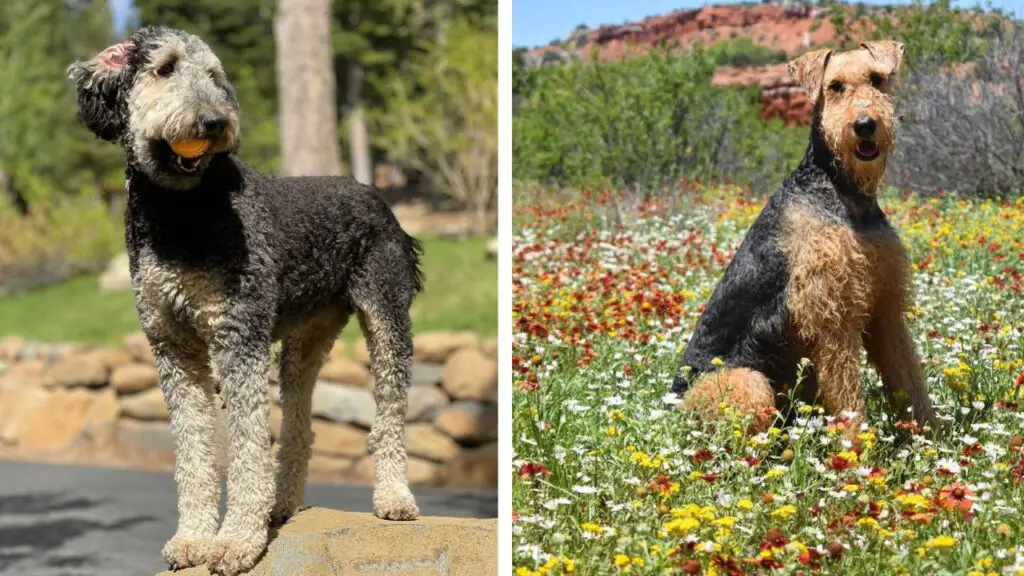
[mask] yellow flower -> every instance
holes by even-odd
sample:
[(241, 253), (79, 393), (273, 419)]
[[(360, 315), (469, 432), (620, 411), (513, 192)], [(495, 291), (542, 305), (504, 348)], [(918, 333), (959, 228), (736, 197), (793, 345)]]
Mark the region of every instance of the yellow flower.
[(837, 454), (836, 456), (841, 459), (851, 464), (856, 464), (858, 461), (858, 456), (856, 452), (850, 451), (845, 451)]
[(748, 499), (740, 499), (735, 505), (742, 510), (751, 510), (754, 505), (752, 501)]
[(617, 567), (622, 567), (627, 565), (631, 562), (629, 556), (622, 554), (616, 554), (614, 557), (614, 565)]
[(868, 526), (874, 528), (878, 528), (879, 524), (878, 524), (877, 520), (871, 517), (864, 517), (857, 520), (855, 525), (858, 527)]
[(529, 569), (523, 566), (521, 566), (516, 568), (515, 573), (516, 576), (529, 576), (533, 573)]
[(724, 365), (724, 361), (720, 358), (716, 357), (711, 360), (711, 364), (716, 367), (720, 367)]
[(737, 520), (735, 517), (727, 516), (712, 521), (712, 525), (728, 528), (732, 528), (735, 524)]
[(949, 536), (938, 536), (926, 542), (925, 546), (928, 548), (933, 548), (948, 549), (953, 547), (957, 542), (956, 538)]
[(597, 524), (590, 522), (586, 522), (579, 525), (584, 532), (596, 534), (601, 534), (603, 530), (601, 526)]
[(920, 494), (915, 493), (896, 496), (895, 500), (902, 505), (905, 510), (922, 510), (927, 509), (930, 505), (930, 501)]
[(765, 475), (765, 479), (771, 479), (783, 476), (785, 473), (785, 469), (777, 468), (771, 468)]
[(565, 573), (573, 573), (575, 570), (576, 561), (573, 559), (564, 557), (561, 559), (563, 564)]
[(773, 517), (776, 517), (786, 519), (795, 514), (798, 510), (796, 506), (792, 505), (784, 505), (769, 514)]
[(676, 518), (667, 522), (664, 527), (665, 531), (670, 535), (683, 537), (700, 526), (700, 521), (691, 517), (683, 517), (681, 518)]
[(619, 429), (614, 426), (610, 426), (605, 431), (607, 436), (612, 437), (619, 436), (621, 433)]

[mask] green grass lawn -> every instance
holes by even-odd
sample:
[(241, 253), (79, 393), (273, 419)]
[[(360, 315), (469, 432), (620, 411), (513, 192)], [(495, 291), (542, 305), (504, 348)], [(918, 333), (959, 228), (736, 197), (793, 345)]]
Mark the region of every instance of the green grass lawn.
[[(97, 276), (82, 276), (64, 283), (5, 298), (0, 298), (0, 337), (17, 336), (32, 340), (52, 342), (63, 341), (89, 342), (99, 344), (119, 344), (123, 335), (139, 329), (131, 292), (100, 293)], [(496, 336), (497, 327), (497, 262), (485, 257), (486, 239), (456, 240), (424, 239), (423, 267), (426, 277), (425, 289), (414, 302), (412, 312), (414, 333), (422, 333), (437, 330), (472, 330), (484, 337)], [(358, 326), (353, 320), (343, 333), (342, 339), (351, 341), (360, 337)]]

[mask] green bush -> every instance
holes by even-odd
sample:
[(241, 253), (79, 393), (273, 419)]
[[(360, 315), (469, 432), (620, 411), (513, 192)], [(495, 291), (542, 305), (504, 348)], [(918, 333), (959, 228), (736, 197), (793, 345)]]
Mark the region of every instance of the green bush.
[(66, 279), (72, 276), (101, 270), (122, 245), (123, 231), (122, 220), (114, 215), (110, 208), (91, 194), (82, 194), (75, 196), (63, 196), (34, 202), (24, 217), (11, 207), (0, 205), (0, 296), (14, 293)]
[(771, 190), (799, 160), (806, 146), (806, 128), (788, 128), (777, 122), (764, 123), (760, 120), (757, 89), (716, 88), (709, 85), (715, 63), (709, 52), (698, 49), (681, 58), (662, 51), (619, 62), (602, 63), (594, 61), (531, 70), (529, 87), (513, 117), (513, 176), (518, 180), (577, 186), (600, 183), (629, 188), (647, 196), (674, 187), (682, 180), (707, 182), (728, 181), (753, 185), (758, 191)]
[(762, 66), (786, 62), (788, 58), (787, 53), (783, 50), (773, 49), (756, 44), (750, 37), (736, 37), (730, 39), (717, 42), (707, 48), (707, 55), (716, 66), (728, 66), (739, 67)]

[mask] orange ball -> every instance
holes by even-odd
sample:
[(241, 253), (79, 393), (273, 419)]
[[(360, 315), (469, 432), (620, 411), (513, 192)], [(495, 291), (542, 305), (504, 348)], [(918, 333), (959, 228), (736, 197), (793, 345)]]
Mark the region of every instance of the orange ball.
[(171, 147), (175, 154), (184, 158), (195, 158), (202, 155), (209, 147), (210, 143), (207, 139), (192, 139), (190, 140), (177, 140), (171, 143)]

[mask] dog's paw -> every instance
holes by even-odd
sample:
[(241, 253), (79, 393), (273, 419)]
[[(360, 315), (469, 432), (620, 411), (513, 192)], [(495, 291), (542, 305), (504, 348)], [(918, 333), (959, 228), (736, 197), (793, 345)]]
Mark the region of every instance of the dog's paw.
[(282, 526), (293, 517), (304, 510), (310, 508), (309, 506), (277, 505), (276, 504), (271, 513), (269, 522), (270, 526), (276, 528)]
[(253, 567), (265, 548), (266, 542), (266, 535), (261, 536), (257, 534), (249, 537), (222, 536), (218, 535), (207, 544), (207, 567), (211, 573), (223, 576), (234, 576), (249, 570)]
[(174, 571), (204, 564), (207, 560), (207, 554), (208, 538), (189, 538), (176, 536), (167, 542), (162, 551), (162, 555), (170, 570)]
[(388, 520), (414, 520), (418, 518), (419, 511), (414, 498), (407, 485), (401, 484), (375, 488), (373, 497), (374, 513), (380, 518)]

